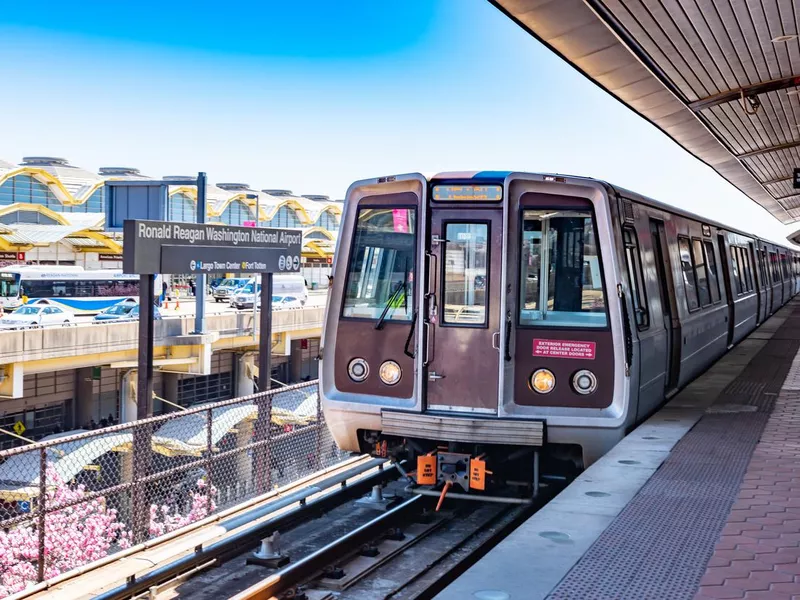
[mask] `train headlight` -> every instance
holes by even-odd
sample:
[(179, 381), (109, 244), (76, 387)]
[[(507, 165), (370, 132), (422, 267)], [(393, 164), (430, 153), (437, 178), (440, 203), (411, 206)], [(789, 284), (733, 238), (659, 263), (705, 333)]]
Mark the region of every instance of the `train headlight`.
[(537, 369), (530, 377), (529, 381), (531, 389), (539, 393), (544, 394), (550, 393), (555, 388), (555, 378), (552, 372), (547, 369)]
[(387, 385), (394, 385), (399, 382), (402, 374), (400, 366), (395, 361), (387, 360), (381, 366), (379, 372), (380, 379)]
[(354, 358), (348, 365), (348, 373), (351, 379), (356, 382), (363, 382), (367, 377), (369, 373), (369, 366), (366, 360), (362, 358)]
[(597, 388), (597, 378), (590, 370), (580, 370), (574, 374), (572, 381), (573, 387), (576, 392), (583, 395), (587, 395), (593, 393)]

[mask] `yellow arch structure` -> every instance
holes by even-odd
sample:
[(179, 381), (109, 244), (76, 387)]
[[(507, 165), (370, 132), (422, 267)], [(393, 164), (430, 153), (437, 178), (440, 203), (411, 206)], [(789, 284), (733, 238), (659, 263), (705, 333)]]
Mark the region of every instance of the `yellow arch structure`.
[[(49, 208), (43, 205), (26, 203), (15, 203), (15, 204), (0, 208), (0, 216), (19, 211), (37, 212), (55, 221), (59, 224), (65, 226), (70, 226), (71, 224), (65, 215)], [(95, 240), (100, 242), (108, 249), (114, 253), (122, 254), (122, 246), (114, 240), (107, 237), (101, 232), (84, 229), (64, 237), (83, 237)], [(0, 250), (9, 251), (28, 251), (37, 245), (34, 244), (13, 244), (2, 238), (2, 233), (0, 233)]]
[(27, 203), (16, 203), (11, 205), (0, 208), (0, 216), (20, 211), (37, 212), (54, 220), (61, 225), (69, 226), (71, 224), (63, 214), (53, 210), (43, 205)]
[(64, 186), (60, 180), (42, 168), (24, 166), (0, 175), (0, 185), (13, 178), (19, 175), (29, 175), (47, 186), (64, 205), (80, 205), (85, 203), (93, 193), (105, 183), (103, 180), (97, 182), (81, 197), (75, 197)]
[(306, 240), (309, 235), (316, 232), (319, 232), (325, 235), (328, 240), (335, 241), (336, 237), (332, 233), (326, 229), (320, 226), (314, 226), (307, 229), (303, 230), (303, 239)]

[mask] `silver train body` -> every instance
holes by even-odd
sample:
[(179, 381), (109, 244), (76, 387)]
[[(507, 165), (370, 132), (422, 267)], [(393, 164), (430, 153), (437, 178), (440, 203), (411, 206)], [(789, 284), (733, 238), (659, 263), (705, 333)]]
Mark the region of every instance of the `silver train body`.
[(693, 380), (800, 290), (799, 254), (790, 249), (602, 182), (586, 178), (507, 172), (443, 173), (432, 177), (410, 174), (360, 181), (348, 189), (338, 240), (322, 339), (320, 388), (325, 418), (337, 444), (344, 450), (391, 454), (397, 447), (418, 455), (443, 446), (469, 454), (525, 448), (569, 458), (581, 469), (600, 457), (673, 394)]

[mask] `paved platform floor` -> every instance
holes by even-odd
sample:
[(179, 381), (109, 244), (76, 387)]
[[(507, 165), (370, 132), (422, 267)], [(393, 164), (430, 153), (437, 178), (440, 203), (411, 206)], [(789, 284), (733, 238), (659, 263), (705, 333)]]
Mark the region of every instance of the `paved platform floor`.
[(436, 599), (476, 598), (481, 600), (588, 599), (706, 599), (711, 598), (800, 599), (800, 354), (800, 301), (792, 301), (604, 457), (443, 592)]

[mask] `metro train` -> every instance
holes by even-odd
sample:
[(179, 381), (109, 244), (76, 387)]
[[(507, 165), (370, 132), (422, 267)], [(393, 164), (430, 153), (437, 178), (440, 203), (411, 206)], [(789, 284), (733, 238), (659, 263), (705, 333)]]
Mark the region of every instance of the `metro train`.
[(551, 466), (574, 474), (587, 467), (800, 291), (800, 252), (592, 178), (494, 171), (473, 173), (409, 174), (358, 181), (348, 189), (336, 251), (320, 355), (320, 392), (326, 421), (339, 448), (411, 461), (419, 485), (457, 484), (467, 491), (480, 491), (525, 472), (531, 485)]

